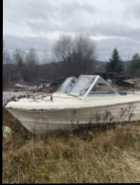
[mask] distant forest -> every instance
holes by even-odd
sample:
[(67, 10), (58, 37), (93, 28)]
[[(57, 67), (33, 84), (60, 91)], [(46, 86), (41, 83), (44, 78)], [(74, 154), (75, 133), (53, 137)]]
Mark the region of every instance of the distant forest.
[[(131, 60), (126, 62), (127, 61), (122, 61), (121, 57), (117, 48), (112, 51), (112, 55), (108, 62), (100, 62), (96, 60), (95, 52), (95, 48), (94, 41), (87, 37), (80, 36), (73, 39), (67, 36), (61, 36), (54, 46), (53, 51), (56, 61), (48, 64), (39, 64), (35, 49), (31, 49), (24, 57), (21, 51), (17, 49), (14, 53), (11, 59), (9, 54), (5, 48), (3, 50), (3, 88), (5, 89), (11, 87), (16, 83), (24, 82), (28, 83), (35, 84), (39, 83), (43, 81), (50, 81), (71, 76), (78, 76), (81, 74), (109, 74), (113, 73), (117, 75), (121, 75), (122, 74), (131, 77), (131, 78), (140, 77), (140, 54), (138, 53), (134, 54)], [(10, 63), (12, 59), (15, 63)]]

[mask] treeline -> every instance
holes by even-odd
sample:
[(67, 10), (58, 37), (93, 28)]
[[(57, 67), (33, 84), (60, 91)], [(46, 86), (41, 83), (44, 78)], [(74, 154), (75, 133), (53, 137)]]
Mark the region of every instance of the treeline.
[[(56, 43), (53, 49), (53, 53), (55, 57), (55, 61), (48, 64), (38, 64), (38, 57), (34, 49), (30, 49), (27, 54), (23, 54), (20, 50), (16, 50), (13, 56), (13, 64), (6, 61), (12, 61), (9, 55), (4, 49), (3, 56), (3, 88), (12, 87), (15, 83), (19, 82), (38, 83), (42, 81), (53, 80), (70, 76), (77, 76), (81, 74), (90, 74), (101, 73), (97, 68), (99, 64), (96, 59), (96, 54), (94, 41), (87, 37), (81, 36), (73, 38), (66, 36), (62, 36)], [(140, 54), (135, 54), (129, 62), (125, 62), (121, 60), (121, 58), (117, 49), (114, 49), (112, 55), (110, 59), (104, 66), (104, 72), (107, 73), (125, 74), (134, 77), (140, 77)], [(104, 65), (101, 62), (100, 65)]]
[(106, 65), (106, 73), (110, 72), (118, 74), (123, 73), (121, 74), (128, 75), (133, 78), (138, 77), (140, 77), (140, 54), (137, 53), (133, 55), (131, 60), (127, 61), (122, 61), (122, 60), (117, 49), (114, 49), (112, 53), (112, 56), (108, 63)]

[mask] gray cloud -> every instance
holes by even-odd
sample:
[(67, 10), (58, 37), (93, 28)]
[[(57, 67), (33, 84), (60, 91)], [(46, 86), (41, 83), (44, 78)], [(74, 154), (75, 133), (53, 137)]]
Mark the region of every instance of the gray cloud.
[(136, 19), (138, 21), (139, 20), (140, 22), (140, 2), (135, 5), (128, 8), (128, 10), (126, 10), (126, 12), (130, 18)]
[[(117, 13), (116, 9), (121, 10), (121, 4), (119, 0), (116, 8), (116, 4), (111, 4), (112, 11), (109, 7), (110, 0), (103, 0), (107, 3), (102, 5), (95, 0), (93, 4), (92, 1), (87, 0), (86, 3), (82, 0), (70, 0), (72, 1), (57, 0), (57, 4), (55, 0), (42, 0), (38, 1), (28, 0), (21, 1), (17, 0), (9, 1), (11, 0), (5, 0), (4, 22), (11, 25), (17, 24), (15, 32), (22, 26), (26, 26), (34, 33), (44, 32), (45, 33), (51, 31), (65, 31), (74, 32), (78, 31), (89, 32), (92, 28), (97, 31), (97, 35), (101, 30), (105, 31), (104, 35), (110, 32), (114, 32), (113, 30), (114, 28), (119, 31), (118, 25), (123, 25), (128, 27), (126, 23), (128, 22), (127, 18), (121, 20), (120, 16), (122, 12), (121, 11)], [(129, 11), (130, 5), (130, 0), (124, 0), (125, 4), (128, 3), (124, 12), (126, 18), (127, 16), (127, 7)], [(134, 2), (135, 11), (134, 11), (137, 16), (139, 15), (139, 7)], [(6, 33), (7, 31), (9, 35), (9, 30), (4, 27)], [(101, 3), (101, 0), (97, 1)], [(131, 31), (133, 28), (130, 27)], [(14, 26), (13, 27), (15, 30)]]
[(140, 43), (139, 43), (132, 40), (115, 38), (113, 39), (106, 40), (102, 41), (98, 41), (96, 44), (97, 50), (97, 57), (102, 60), (106, 60), (107, 61), (110, 57), (114, 48), (118, 48), (120, 55), (123, 60), (127, 59), (131, 59), (132, 55), (134, 55), (134, 53), (140, 52)]
[(29, 17), (31, 18), (27, 20), (27, 23), (31, 30), (36, 33), (39, 32), (45, 33), (47, 29), (47, 31), (66, 31), (71, 32), (76, 31), (76, 27), (78, 26), (79, 28), (86, 23), (83, 23), (82, 19), (87, 16), (92, 16), (95, 14), (96, 10), (94, 6), (93, 5), (85, 4), (84, 5), (79, 3), (77, 2), (79, 1), (75, 1), (73, 2), (65, 3), (62, 5), (61, 6), (56, 4), (47, 4), (50, 6), (47, 6), (47, 12), (44, 17), (42, 14), (44, 12), (40, 12), (40, 15), (42, 15), (42, 18), (40, 19), (36, 18), (35, 16)]
[[(140, 49), (140, 27), (139, 23), (140, 19), (140, 0), (119, 0), (115, 1), (109, 0), (93, 0), (95, 1), (87, 0), (47, 0), (41, 0), (37, 1), (33, 0), (26, 0), (22, 1), (16, 0), (4, 0), (4, 35), (16, 36), (16, 38), (24, 37), (28, 38), (34, 37), (36, 44), (38, 40), (38, 45), (40, 45), (39, 39), (47, 38), (47, 40), (55, 39), (61, 34), (70, 34), (87, 33), (94, 37), (98, 40), (102, 37), (107, 38), (100, 41), (104, 44), (108, 44), (115, 48), (115, 42), (125, 45), (125, 43), (129, 44), (126, 49), (122, 49), (123, 53), (128, 52), (128, 47), (133, 47), (130, 45), (130, 41), (134, 48)], [(101, 43), (98, 49), (102, 50)]]
[(134, 28), (127, 25), (114, 23), (106, 23), (108, 24), (97, 25), (93, 26), (93, 33), (97, 34), (98, 35), (104, 35), (108, 37), (112, 37), (116, 38), (114, 37), (124, 38), (130, 40), (132, 39), (133, 40), (137, 42), (140, 42), (140, 27), (138, 28)]
[(134, 10), (134, 14), (136, 18), (140, 21), (140, 3), (139, 6), (135, 7)]

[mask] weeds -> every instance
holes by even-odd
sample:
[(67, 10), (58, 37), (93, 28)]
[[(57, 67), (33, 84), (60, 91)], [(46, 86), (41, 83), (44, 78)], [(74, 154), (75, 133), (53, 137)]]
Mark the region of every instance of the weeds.
[(140, 125), (139, 124), (135, 125), (128, 125), (124, 127), (111, 130), (102, 131), (90, 132), (83, 137), (79, 135), (60, 135), (48, 136), (45, 138), (41, 138), (31, 136), (27, 137), (22, 136), (22, 133), (16, 135), (6, 147), (3, 147), (3, 183), (82, 183), (86, 182), (90, 183), (105, 183), (114, 182), (118, 183), (122, 182), (126, 182), (130, 183), (135, 182), (140, 182)]

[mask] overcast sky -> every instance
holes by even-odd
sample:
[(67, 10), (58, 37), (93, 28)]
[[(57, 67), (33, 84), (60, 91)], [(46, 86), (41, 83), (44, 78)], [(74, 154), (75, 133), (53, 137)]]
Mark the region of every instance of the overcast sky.
[[(64, 34), (73, 35), (81, 33), (85, 33), (89, 35), (96, 41), (97, 47), (97, 52), (98, 58), (103, 59), (107, 59), (112, 51), (113, 48), (117, 47), (124, 58), (128, 58), (135, 52), (140, 52), (140, 0), (4, 0), (3, 27), (4, 34), (4, 38), (14, 38), (9, 41), (11, 47), (15, 45), (22, 48), (22, 43), (25, 48), (28, 47), (33, 47), (30, 41), (36, 42), (36, 47), (42, 49), (45, 45), (40, 46), (39, 38), (44, 41), (45, 38), (47, 44), (53, 42), (58, 38), (60, 34)], [(20, 44), (16, 45), (16, 42)]]

